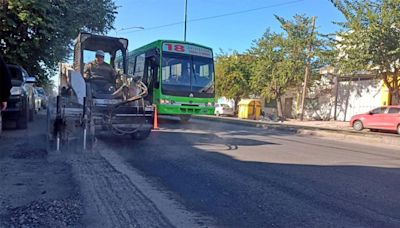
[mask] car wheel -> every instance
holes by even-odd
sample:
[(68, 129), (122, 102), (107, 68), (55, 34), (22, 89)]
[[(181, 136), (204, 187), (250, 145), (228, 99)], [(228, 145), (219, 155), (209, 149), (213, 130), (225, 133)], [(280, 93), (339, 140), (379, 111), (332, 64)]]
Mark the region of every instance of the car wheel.
[(364, 129), (364, 127), (361, 121), (360, 120), (356, 120), (353, 124), (353, 129), (357, 131), (360, 131)]
[(397, 133), (400, 134), (400, 123), (397, 127)]
[(147, 129), (149, 130), (144, 130), (138, 131), (132, 134), (131, 133), (131, 138), (135, 140), (143, 140), (147, 138), (150, 134), (151, 133), (151, 129)]
[(30, 113), (27, 107), (26, 108), (22, 110), (19, 114), (19, 116), (16, 122), (16, 127), (19, 129), (27, 129), (28, 125), (28, 121)]

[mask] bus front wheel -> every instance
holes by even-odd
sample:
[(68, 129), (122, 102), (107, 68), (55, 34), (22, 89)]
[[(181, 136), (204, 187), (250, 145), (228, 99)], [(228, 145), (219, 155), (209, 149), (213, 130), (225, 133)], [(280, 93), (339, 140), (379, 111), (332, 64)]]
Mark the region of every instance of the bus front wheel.
[(180, 120), (182, 123), (186, 123), (189, 122), (190, 118), (191, 120), (191, 115), (180, 115)]

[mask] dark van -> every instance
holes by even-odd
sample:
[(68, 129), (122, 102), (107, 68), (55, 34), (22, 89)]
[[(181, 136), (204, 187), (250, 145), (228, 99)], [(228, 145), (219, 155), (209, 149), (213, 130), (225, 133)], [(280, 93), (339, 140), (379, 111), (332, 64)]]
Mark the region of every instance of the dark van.
[(26, 129), (28, 121), (33, 121), (34, 114), (35, 108), (35, 103), (34, 96), (33, 85), (36, 81), (35, 77), (30, 77), (26, 70), (20, 66), (16, 65), (8, 65), (9, 70), (12, 76), (12, 84), (11, 95), (8, 101), (7, 109), (2, 113), (4, 119), (11, 119), (16, 121), (17, 128), (22, 129)]

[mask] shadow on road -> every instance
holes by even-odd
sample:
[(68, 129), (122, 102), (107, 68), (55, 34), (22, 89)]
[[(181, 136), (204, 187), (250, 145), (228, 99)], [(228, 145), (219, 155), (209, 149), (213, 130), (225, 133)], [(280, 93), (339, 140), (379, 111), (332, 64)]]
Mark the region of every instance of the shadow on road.
[[(345, 165), (346, 156), (339, 165), (310, 165), (244, 161), (237, 159), (235, 152), (228, 154), (223, 151), (231, 149), (225, 145), (235, 145), (235, 150), (242, 147), (242, 154), (251, 153), (256, 150), (261, 151), (262, 156), (273, 157), (272, 148), (282, 145), (270, 142), (266, 138), (258, 140), (262, 134), (245, 128), (233, 128), (228, 125), (220, 124), (210, 127), (197, 121), (179, 126), (176, 120), (163, 119), (160, 124), (165, 126), (162, 131), (155, 132), (145, 141), (133, 141), (127, 138), (120, 139), (110, 138), (102, 139), (117, 151), (135, 168), (158, 183), (186, 206), (191, 209), (216, 219), (218, 226), (229, 227), (320, 227), (335, 226), (352, 227), (356, 226), (367, 227), (400, 227), (400, 195), (398, 191), (400, 187), (400, 168), (381, 168), (370, 166)], [(329, 149), (338, 154), (348, 150), (349, 161), (353, 156), (352, 148), (338, 147)], [(263, 134), (271, 137), (284, 134), (289, 136), (293, 133), (269, 131)], [(397, 167), (400, 156), (394, 156), (390, 158)], [(213, 149), (204, 149), (204, 143)], [(316, 151), (322, 147), (315, 146)]]

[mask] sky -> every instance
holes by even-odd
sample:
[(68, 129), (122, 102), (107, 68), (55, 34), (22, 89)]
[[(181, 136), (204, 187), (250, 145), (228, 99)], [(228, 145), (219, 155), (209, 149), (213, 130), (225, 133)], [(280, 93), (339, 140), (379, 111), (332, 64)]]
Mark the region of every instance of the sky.
[[(264, 32), (269, 28), (277, 33), (281, 31), (279, 23), (275, 18), (275, 14), (289, 19), (298, 14), (317, 17), (316, 24), (319, 33), (333, 33), (339, 28), (331, 22), (344, 20), (342, 15), (332, 4), (329, 0), (188, 0), (187, 11), (188, 22), (187, 29), (187, 41), (204, 45), (213, 48), (215, 53), (220, 53), (221, 48), (225, 53), (234, 50), (241, 52), (248, 50), (255, 39), (261, 38)], [(119, 10), (114, 24), (115, 30), (110, 31), (108, 35), (129, 38), (129, 50), (132, 50), (158, 39), (164, 39), (183, 40), (184, 28), (184, 8), (185, 0), (115, 0)], [(143, 29), (131, 27), (143, 27)]]

